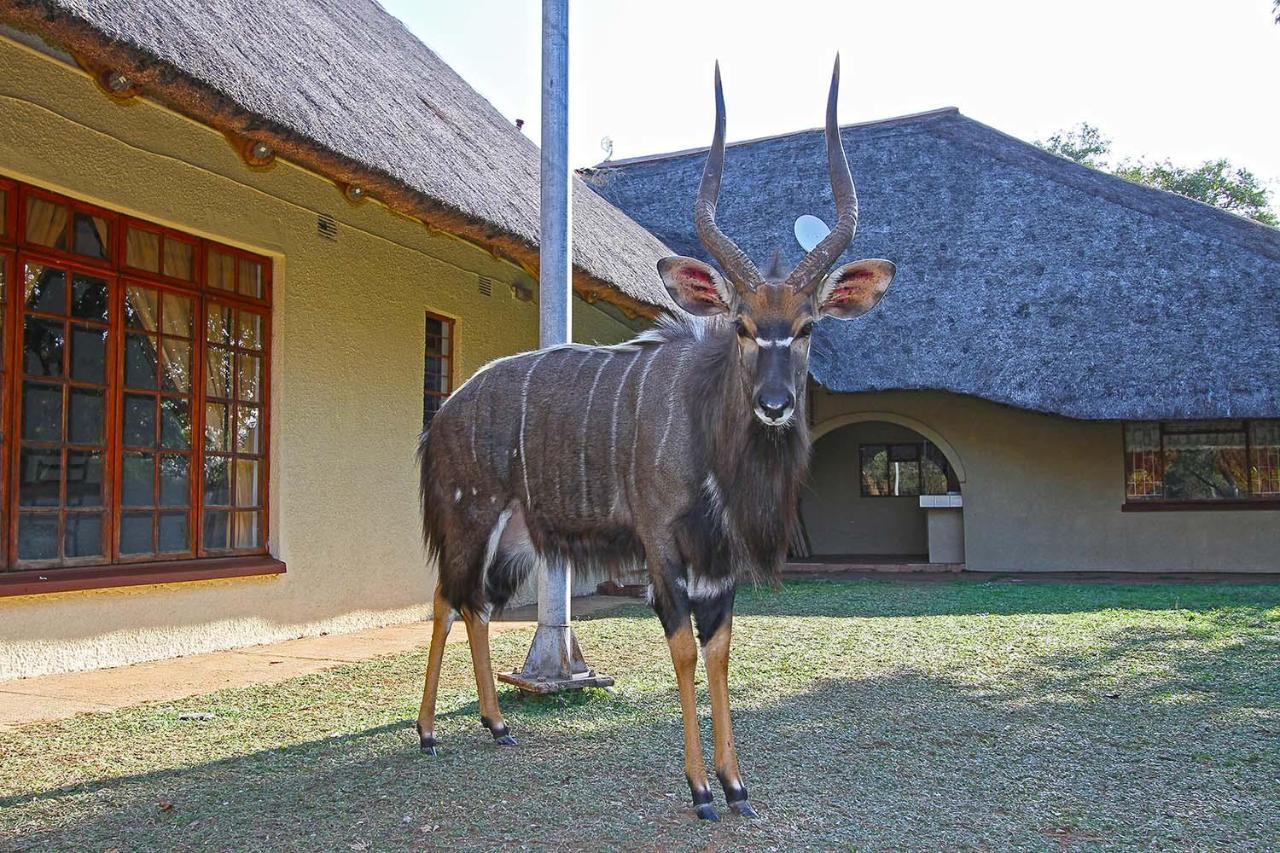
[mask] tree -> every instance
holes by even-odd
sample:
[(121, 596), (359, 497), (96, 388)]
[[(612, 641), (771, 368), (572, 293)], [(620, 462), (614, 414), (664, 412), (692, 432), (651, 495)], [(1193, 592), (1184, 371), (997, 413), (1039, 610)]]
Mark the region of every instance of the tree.
[(1095, 169), (1106, 170), (1106, 161), (1110, 152), (1111, 140), (1103, 136), (1098, 128), (1082, 121), (1077, 127), (1054, 134), (1046, 140), (1036, 141), (1036, 145), (1054, 154)]
[[(1099, 129), (1086, 122), (1034, 143), (1049, 152), (1089, 167), (1108, 172), (1131, 181), (1176, 193), (1271, 226), (1280, 225), (1280, 221), (1270, 208), (1269, 192), (1251, 171), (1233, 165), (1226, 159), (1211, 160), (1191, 168), (1178, 166), (1167, 160), (1149, 163), (1144, 160), (1111, 162), (1111, 140), (1103, 135)], [(1280, 0), (1275, 0), (1276, 8), (1280, 13)]]

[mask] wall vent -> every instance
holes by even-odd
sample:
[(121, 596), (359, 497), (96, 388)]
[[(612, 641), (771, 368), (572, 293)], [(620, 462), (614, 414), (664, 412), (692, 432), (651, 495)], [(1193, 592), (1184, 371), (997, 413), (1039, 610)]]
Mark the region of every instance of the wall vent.
[(336, 241), (338, 237), (338, 227), (336, 222), (333, 217), (327, 214), (319, 214), (317, 221), (317, 230), (320, 237), (333, 241)]
[(483, 276), (478, 277), (478, 289), (480, 294), (487, 297), (491, 296), (493, 291), (493, 282), (491, 278)]

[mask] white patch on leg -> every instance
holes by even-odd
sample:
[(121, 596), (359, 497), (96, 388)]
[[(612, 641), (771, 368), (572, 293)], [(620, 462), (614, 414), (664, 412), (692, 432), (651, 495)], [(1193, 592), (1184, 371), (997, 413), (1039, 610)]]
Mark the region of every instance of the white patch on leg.
[(685, 585), (686, 593), (690, 600), (697, 601), (715, 599), (732, 591), (735, 587), (735, 580), (732, 576), (712, 579), (698, 575), (690, 566), (687, 570), (688, 579)]
[(456, 488), (454, 495), (454, 502), (455, 504), (460, 502), (462, 495), (462, 488)]
[(713, 515), (719, 522), (725, 535), (732, 535), (733, 531), (732, 520), (730, 516), (718, 483), (713, 473), (708, 473), (703, 485), (704, 492), (711, 503)]

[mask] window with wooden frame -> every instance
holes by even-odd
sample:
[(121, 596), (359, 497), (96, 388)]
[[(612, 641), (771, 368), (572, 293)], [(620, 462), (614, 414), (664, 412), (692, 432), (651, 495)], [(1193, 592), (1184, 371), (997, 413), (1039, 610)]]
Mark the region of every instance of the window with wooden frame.
[(1203, 420), (1129, 423), (1124, 425), (1126, 509), (1220, 507), (1262, 508), (1280, 506), (1280, 420)]
[(423, 430), (428, 428), (433, 417), (453, 390), (454, 339), (455, 325), (452, 319), (428, 312), (426, 318), (424, 381)]
[(186, 576), (196, 577), (201, 566), (229, 567), (237, 557), (266, 556), (271, 264), (269, 259), (0, 178), (0, 367), (0, 398), (3, 402), (0, 587), (29, 573), (51, 581), (77, 576), (109, 579), (112, 566), (126, 572), (184, 561)]
[(928, 495), (941, 495), (959, 491), (959, 481), (944, 454), (931, 442), (921, 442), (859, 445), (860, 474), (860, 493), (862, 497), (894, 497)]

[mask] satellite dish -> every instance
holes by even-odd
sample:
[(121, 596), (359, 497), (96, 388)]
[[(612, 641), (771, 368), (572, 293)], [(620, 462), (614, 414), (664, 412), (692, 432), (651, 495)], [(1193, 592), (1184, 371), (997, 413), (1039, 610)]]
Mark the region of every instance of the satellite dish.
[(829, 234), (831, 229), (819, 218), (813, 215), (805, 214), (797, 218), (794, 225), (794, 234), (799, 244), (806, 252), (810, 251), (815, 247)]

